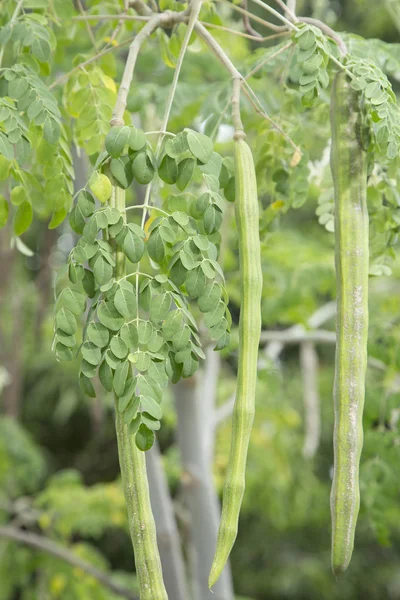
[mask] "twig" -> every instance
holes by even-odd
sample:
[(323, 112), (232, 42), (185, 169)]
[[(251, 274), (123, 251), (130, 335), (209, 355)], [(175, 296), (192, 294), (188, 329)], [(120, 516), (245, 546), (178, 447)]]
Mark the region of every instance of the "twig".
[(260, 70), (264, 65), (277, 56), (292, 46), (293, 44), (292, 42), (288, 42), (287, 44), (272, 54), (267, 57), (260, 63), (255, 67), (246, 75), (245, 80), (247, 80)]
[(251, 87), (245, 80), (245, 79), (237, 69), (218, 43), (205, 28), (200, 23), (196, 23), (195, 29), (198, 34), (205, 42), (228, 71), (231, 75), (233, 79), (239, 79), (245, 87), (243, 91), (250, 101), (257, 113), (270, 122), (272, 126), (278, 130), (292, 146), (295, 150), (295, 152), (302, 154), (300, 149), (283, 129), (265, 113), (260, 101)]
[(232, 3), (227, 0), (219, 0), (224, 3), (229, 5), (231, 9), (246, 15), (252, 20), (261, 24), (265, 27), (270, 29), (276, 32), (287, 32), (287, 27), (283, 26), (279, 26), (269, 22), (261, 18), (249, 11), (239, 6)]
[(124, 124), (123, 116), (126, 106), (128, 93), (129, 91), (137, 58), (142, 44), (157, 28), (163, 20), (164, 15), (160, 13), (152, 16), (140, 32), (135, 37), (129, 48), (129, 52), (122, 79), (119, 89), (116, 102), (112, 116), (111, 122), (111, 126), (123, 126)]
[(298, 28), (290, 21), (280, 13), (261, 0), (252, 0), (255, 4), (259, 5), (271, 14), (284, 23), (285, 23), (286, 27), (292, 30), (296, 31)]
[(213, 37), (201, 23), (197, 22), (195, 25), (195, 30), (198, 34), (212, 51), (229, 72), (233, 78), (235, 78), (243, 80), (243, 77), (226, 54), (222, 48), (218, 43)]
[(69, 78), (71, 75), (81, 69), (83, 69), (90, 64), (96, 61), (103, 56), (110, 52), (121, 48), (126, 46), (131, 43), (131, 40), (125, 40), (125, 41), (116, 46), (112, 46), (104, 49), (92, 57), (75, 66), (71, 71), (62, 75), (49, 86), (49, 89), (52, 89)]
[(285, 132), (281, 126), (276, 123), (264, 110), (260, 101), (253, 90), (245, 80), (244, 85), (246, 86), (244, 90), (244, 94), (246, 95), (253, 107), (256, 112), (270, 123), (272, 127), (281, 133), (281, 134), (288, 142), (293, 148), (295, 152), (302, 156), (302, 152), (289, 135)]
[(4, 537), (24, 544), (52, 555), (65, 562), (84, 571), (93, 577), (113, 592), (121, 596), (130, 600), (139, 600), (130, 591), (116, 583), (107, 574), (81, 559), (72, 552), (59, 544), (40, 535), (22, 530), (11, 526), (0, 526), (0, 537)]
[[(332, 301), (319, 308), (308, 320), (307, 324), (310, 329), (317, 329), (327, 321), (335, 316), (336, 312), (336, 303)], [(266, 358), (274, 362), (278, 359), (279, 355), (284, 347), (284, 343), (281, 341), (273, 341), (268, 344), (264, 351)], [(292, 335), (305, 333), (305, 329), (303, 325), (295, 325), (284, 331), (289, 335), (290, 332)], [(264, 331), (260, 334), (263, 335)]]
[(299, 17), (297, 20), (301, 22), (308, 23), (313, 25), (321, 30), (325, 34), (330, 37), (335, 41), (343, 56), (346, 56), (348, 52), (347, 46), (340, 36), (331, 28), (320, 20), (310, 17)]
[[(97, 49), (97, 43), (95, 38), (91, 27), (89, 23), (85, 19), (85, 26), (90, 39), (95, 49)], [(81, 13), (81, 16), (86, 16), (84, 8), (82, 4), (81, 0), (76, 0), (77, 5), (80, 13)]]
[[(243, 13), (242, 17), (243, 25), (245, 29), (246, 32), (252, 36), (262, 38), (261, 34), (258, 33), (252, 26), (250, 22), (249, 15), (247, 13)], [(242, 8), (246, 11), (247, 11), (248, 6), (247, 5), (247, 0), (243, 0), (242, 4)]]
[[(23, 4), (23, 0), (18, 0), (17, 4), (14, 11), (8, 24), (9, 28), (11, 29), (13, 28)], [(0, 68), (1, 66), (4, 54), (5, 47), (5, 43), (3, 43), (1, 48), (0, 51)]]
[(141, 0), (131, 0), (128, 4), (130, 8), (131, 7), (140, 15), (144, 15), (151, 16), (152, 12), (150, 8)]
[(275, 0), (276, 3), (281, 7), (284, 12), (289, 18), (291, 20), (295, 22), (297, 21), (296, 16), (292, 11), (288, 5), (287, 6), (283, 0)]
[(305, 341), (300, 346), (300, 365), (303, 382), (304, 408), (305, 428), (305, 437), (302, 452), (304, 457), (310, 459), (314, 456), (319, 446), (321, 425), (320, 412), (320, 400), (318, 392), (318, 356), (313, 343), (309, 341)]
[(70, 19), (74, 21), (78, 21), (113, 20), (136, 21), (149, 21), (150, 16), (142, 15), (126, 15), (124, 13), (120, 14), (102, 14), (79, 16), (74, 16)]
[(294, 14), (296, 13), (296, 0), (287, 0), (287, 10)]

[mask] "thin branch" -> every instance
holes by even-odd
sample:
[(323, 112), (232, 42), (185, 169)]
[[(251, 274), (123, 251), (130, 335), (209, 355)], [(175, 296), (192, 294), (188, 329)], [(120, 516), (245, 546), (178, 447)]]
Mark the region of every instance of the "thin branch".
[(195, 30), (198, 34), (212, 51), (229, 72), (233, 78), (239, 79), (243, 80), (244, 78), (236, 68), (232, 62), (218, 43), (213, 37), (201, 23), (197, 22), (195, 25)]
[[(160, 126), (161, 131), (167, 130), (169, 120), (173, 102), (175, 95), (180, 74), (184, 58), (186, 54), (189, 42), (191, 36), (199, 15), (202, 3), (202, 0), (192, 0), (190, 7), (190, 11), (188, 24), (179, 54), (176, 65), (172, 83), (170, 89), (161, 127)], [(161, 134), (157, 143), (156, 156), (160, 148), (164, 136)]]
[(130, 8), (131, 7), (140, 15), (144, 15), (151, 16), (152, 12), (150, 8), (141, 0), (131, 0), (128, 4)]
[(318, 390), (318, 356), (313, 343), (309, 341), (305, 341), (300, 346), (300, 365), (303, 383), (304, 408), (305, 426), (305, 437), (302, 451), (304, 457), (310, 459), (314, 457), (318, 448), (320, 440), (321, 423), (320, 410), (320, 400)]
[(93, 577), (114, 593), (130, 600), (139, 600), (130, 591), (116, 583), (107, 574), (81, 559), (75, 554), (61, 545), (40, 535), (22, 530), (11, 526), (0, 526), (0, 537), (4, 537), (21, 543), (52, 555), (65, 562), (73, 566), (81, 569)]
[[(315, 311), (311, 317), (307, 320), (307, 326), (311, 329), (316, 329), (323, 325), (327, 321), (334, 317), (336, 313), (336, 302), (332, 301), (324, 305)], [(278, 359), (279, 355), (284, 347), (284, 343), (281, 341), (271, 341), (266, 347), (264, 352), (267, 359), (274, 362)], [(286, 330), (287, 334), (291, 333), (292, 335), (299, 334), (304, 335), (305, 331), (304, 326), (299, 324), (293, 326)], [(261, 335), (265, 334), (263, 331)]]
[(247, 80), (260, 70), (261, 68), (271, 60), (291, 47), (293, 44), (292, 42), (288, 42), (287, 44), (263, 60), (246, 75), (245, 80)]
[(245, 86), (244, 93), (246, 95), (253, 107), (256, 112), (270, 123), (272, 127), (281, 133), (281, 134), (288, 142), (293, 148), (296, 154), (298, 154), (301, 158), (302, 153), (299, 147), (295, 143), (289, 135), (283, 130), (281, 126), (276, 123), (264, 110), (260, 101), (255, 93), (246, 81), (244, 83)]
[(106, 14), (102, 14), (79, 16), (75, 16), (71, 17), (71, 21), (90, 21), (113, 20), (136, 21), (145, 21), (145, 22), (150, 20), (150, 16), (142, 15), (128, 15), (123, 13), (121, 14), (112, 14), (114, 15)]
[(163, 20), (164, 14), (154, 14), (143, 28), (135, 37), (129, 48), (129, 52), (120, 86), (118, 92), (117, 99), (112, 116), (111, 122), (111, 126), (120, 126), (124, 125), (123, 115), (126, 107), (128, 93), (129, 91), (137, 58), (142, 44), (157, 28)]
[(308, 23), (313, 25), (321, 30), (322, 32), (335, 41), (343, 56), (346, 56), (348, 52), (347, 46), (340, 36), (331, 28), (320, 20), (310, 17), (299, 17), (297, 20), (301, 22)]
[(90, 64), (96, 61), (100, 58), (108, 53), (126, 46), (131, 43), (131, 40), (125, 40), (125, 41), (116, 46), (112, 46), (104, 49), (92, 57), (75, 66), (71, 71), (62, 75), (49, 86), (49, 89), (52, 89), (58, 85), (69, 79), (70, 76), (81, 69), (83, 69)]
[(232, 3), (227, 0), (219, 0), (224, 3), (229, 5), (231, 9), (242, 14), (242, 15), (246, 15), (252, 20), (261, 24), (265, 27), (270, 29), (276, 32), (287, 32), (287, 27), (283, 26), (279, 26), (269, 22), (261, 18), (249, 11), (239, 6)]
[(296, 12), (296, 0), (287, 0), (287, 11), (293, 14), (297, 13)]
[(279, 20), (283, 22), (286, 26), (288, 28), (292, 30), (297, 31), (298, 28), (290, 21), (280, 13), (261, 0), (252, 0), (254, 3), (260, 6)]
[[(23, 4), (23, 0), (18, 0), (17, 4), (14, 11), (8, 24), (9, 28), (11, 29), (13, 28)], [(0, 51), (0, 68), (1, 66), (4, 54), (5, 47), (5, 43), (3, 43), (1, 48)]]
[(246, 11), (246, 13), (243, 13), (242, 17), (243, 25), (245, 29), (246, 32), (252, 36), (260, 38), (262, 38), (261, 34), (258, 33), (252, 26), (250, 22), (249, 15), (247, 14), (247, 0), (243, 0), (242, 4), (242, 8)]
[(275, 0), (275, 1), (289, 18), (292, 21), (296, 22), (296, 20), (297, 20), (295, 15), (291, 10), (289, 6), (287, 6), (283, 0)]
[[(90, 23), (85, 20), (85, 26), (89, 37), (95, 49), (97, 49), (97, 43), (92, 30)], [(81, 13), (81, 16), (85, 17), (85, 11), (83, 6), (81, 0), (76, 0), (77, 5), (80, 13)]]

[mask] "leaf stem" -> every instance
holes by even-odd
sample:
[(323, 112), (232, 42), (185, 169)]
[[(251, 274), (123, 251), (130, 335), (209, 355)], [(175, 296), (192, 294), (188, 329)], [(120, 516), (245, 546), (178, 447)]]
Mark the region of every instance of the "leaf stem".
[(154, 210), (159, 212), (169, 217), (170, 215), (169, 213), (160, 208), (156, 206), (149, 206), (146, 204), (139, 204), (141, 205), (136, 205), (130, 206), (126, 208), (126, 211), (137, 209), (143, 209)]

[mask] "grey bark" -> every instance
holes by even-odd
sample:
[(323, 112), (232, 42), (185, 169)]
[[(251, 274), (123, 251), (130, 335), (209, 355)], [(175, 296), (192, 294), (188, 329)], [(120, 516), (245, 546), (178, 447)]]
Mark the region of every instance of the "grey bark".
[(321, 426), (320, 407), (320, 402), (318, 390), (318, 356), (314, 344), (309, 341), (304, 341), (300, 346), (300, 361), (303, 383), (304, 409), (305, 431), (305, 435), (303, 447), (303, 456), (306, 458), (313, 458), (319, 446)]
[(212, 592), (208, 588), (208, 576), (215, 550), (220, 514), (220, 508), (213, 482), (210, 460), (209, 436), (213, 434), (214, 411), (210, 409), (210, 382), (207, 377), (202, 381), (199, 374), (174, 386), (178, 419), (178, 442), (181, 454), (183, 473), (183, 493), (190, 515), (190, 536), (193, 552), (194, 600), (234, 600), (229, 564), (225, 569)]
[(163, 572), (164, 581), (168, 596), (172, 600), (188, 600), (189, 596), (186, 580), (185, 569), (179, 534), (176, 523), (172, 501), (169, 491), (167, 479), (162, 465), (159, 447), (157, 441), (146, 455), (146, 461), (152, 510), (156, 524), (157, 538)]

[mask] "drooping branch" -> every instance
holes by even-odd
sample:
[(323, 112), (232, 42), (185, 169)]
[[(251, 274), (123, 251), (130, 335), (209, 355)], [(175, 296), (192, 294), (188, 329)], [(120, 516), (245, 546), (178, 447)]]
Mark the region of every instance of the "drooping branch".
[(111, 123), (112, 126), (123, 126), (124, 124), (123, 115), (126, 108), (127, 98), (132, 80), (135, 66), (140, 49), (143, 43), (157, 28), (165, 18), (163, 12), (152, 16), (140, 32), (136, 36), (130, 46), (127, 60), (125, 66), (123, 75), (119, 89), (116, 102), (112, 116)]
[(33, 533), (21, 530), (12, 526), (0, 526), (0, 537), (16, 541), (36, 549), (47, 553), (75, 567), (77, 567), (90, 575), (114, 593), (130, 600), (140, 600), (128, 590), (113, 581), (110, 576), (82, 559), (66, 548), (59, 544), (43, 536)]

